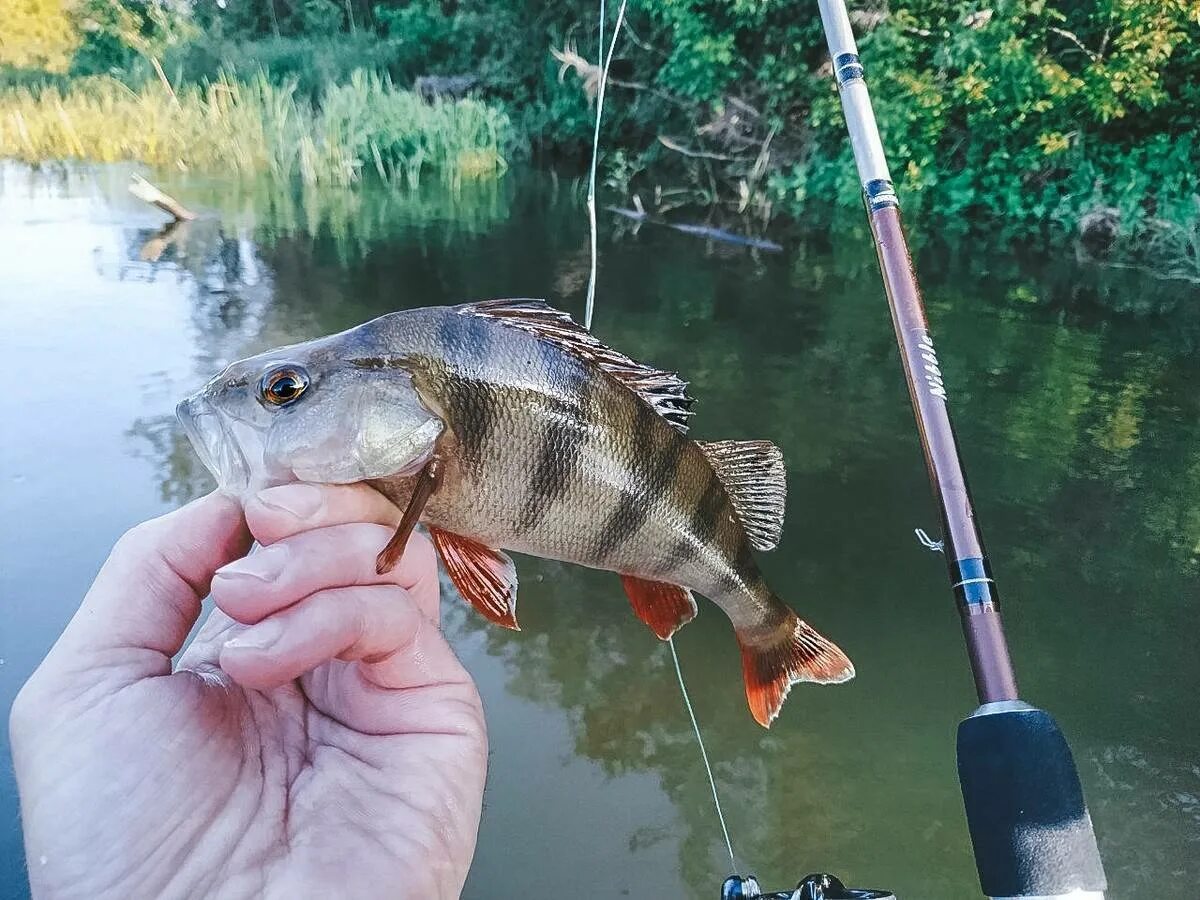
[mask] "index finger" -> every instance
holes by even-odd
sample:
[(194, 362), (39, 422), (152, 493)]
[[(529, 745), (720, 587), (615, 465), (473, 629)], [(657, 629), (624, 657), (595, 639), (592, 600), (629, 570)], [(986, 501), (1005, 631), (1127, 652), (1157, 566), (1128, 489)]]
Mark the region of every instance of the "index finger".
[[(287, 541), (307, 532), (356, 524), (381, 525), (395, 529), (402, 516), (402, 511), (379, 492), (364, 484), (340, 485), (294, 483), (262, 490), (244, 502), (246, 522), (252, 534), (264, 547)], [(370, 578), (365, 584), (379, 581), (396, 583), (412, 591), (418, 603), (434, 621), (438, 620), (439, 590), (436, 555), (431, 544), (422, 534), (412, 534), (409, 539), (398, 568), (389, 579)], [(386, 543), (386, 538), (370, 554), (354, 561), (356, 571), (359, 564), (375, 566), (375, 556)], [(367, 555), (371, 540), (353, 552)], [(351, 551), (344, 547), (343, 555)]]
[(379, 492), (364, 484), (332, 485), (294, 483), (265, 489), (246, 500), (244, 507), (247, 524), (256, 541), (265, 546), (301, 532), (330, 526), (357, 523), (377, 524), (396, 527), (403, 512)]

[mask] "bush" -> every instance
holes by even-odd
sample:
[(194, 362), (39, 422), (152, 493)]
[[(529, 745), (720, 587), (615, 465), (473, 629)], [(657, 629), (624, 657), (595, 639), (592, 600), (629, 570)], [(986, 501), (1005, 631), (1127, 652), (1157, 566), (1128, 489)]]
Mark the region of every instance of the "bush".
[[(223, 72), (241, 79), (249, 79), (264, 71), (276, 84), (294, 83), (298, 93), (309, 98), (316, 98), (329, 86), (347, 82), (355, 70), (365, 70), (395, 77), (399, 74), (400, 46), (394, 41), (381, 39), (373, 34), (361, 33), (355, 36), (341, 35), (267, 38), (252, 40), (204, 36), (168, 51), (162, 63), (173, 80), (191, 83), (216, 80)], [(406, 84), (409, 80), (400, 77), (397, 83)]]

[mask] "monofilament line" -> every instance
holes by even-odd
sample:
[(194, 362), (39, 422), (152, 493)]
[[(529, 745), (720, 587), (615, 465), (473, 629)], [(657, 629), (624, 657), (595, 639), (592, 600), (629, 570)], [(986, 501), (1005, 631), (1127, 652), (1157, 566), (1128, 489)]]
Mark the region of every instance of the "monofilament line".
[(710, 786), (717, 815), (731, 862), (731, 873), (736, 874), (739, 870), (722, 809), (716, 784), (698, 723), (685, 684), (678, 655), (672, 637), (667, 640), (671, 653), (680, 689), (697, 741)]
[[(597, 276), (598, 246), (596, 210), (596, 186), (600, 132), (609, 69), (626, 12), (627, 0), (622, 0), (618, 13), (607, 55), (601, 61), (601, 70), (596, 99), (597, 104), (588, 187), (587, 204), (590, 232), (590, 270), (585, 311), (585, 327), (590, 330), (592, 324)], [(605, 10), (604, 0), (600, 0), (600, 51), (603, 55), (603, 41)]]
[[(605, 0), (600, 0), (598, 53), (603, 57), (596, 99), (597, 105), (594, 130), (591, 162), (589, 172), (587, 201), (590, 241), (590, 267), (585, 310), (585, 326), (589, 331), (592, 325), (597, 277), (598, 247), (596, 208), (596, 185), (600, 132), (609, 71), (626, 12), (627, 0), (621, 0), (607, 55), (604, 54)], [(710, 786), (715, 808), (731, 863), (731, 872), (736, 873), (738, 868), (710, 763), (700, 730), (685, 683), (673, 638), (668, 641), (679, 686), (695, 735)]]

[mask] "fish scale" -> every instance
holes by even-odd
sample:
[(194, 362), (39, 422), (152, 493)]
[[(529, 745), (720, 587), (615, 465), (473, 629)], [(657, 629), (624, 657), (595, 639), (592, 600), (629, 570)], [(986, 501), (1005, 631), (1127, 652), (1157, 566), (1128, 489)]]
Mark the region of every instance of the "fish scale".
[[(503, 549), (619, 572), (634, 610), (661, 637), (668, 636), (697, 612), (692, 590), (712, 599), (731, 619), (741, 649), (748, 700), (757, 720), (769, 725), (794, 681), (836, 682), (853, 675), (849, 660), (770, 592), (750, 548), (771, 549), (778, 540), (783, 515), (784, 473), (779, 450), (766, 441), (700, 444), (684, 434), (689, 400), (678, 377), (635, 362), (602, 344), (560, 312), (538, 301), (519, 300), (411, 310), (390, 314), (345, 332), (239, 362), (179, 409), (190, 436), (204, 444), (205, 460), (227, 459), (206, 444), (261, 429), (263, 446), (239, 450), (252, 469), (286, 481), (289, 470), (331, 481), (365, 480), (408, 511), (405, 528), (420, 515), (460, 593), (492, 620), (515, 628), (516, 571)], [(270, 374), (282, 371), (302, 386), (297, 399), (275, 408), (254, 390)], [(387, 566), (398, 556), (408, 532), (400, 531), (389, 548)], [(222, 431), (217, 438), (196, 424), (214, 418)]]

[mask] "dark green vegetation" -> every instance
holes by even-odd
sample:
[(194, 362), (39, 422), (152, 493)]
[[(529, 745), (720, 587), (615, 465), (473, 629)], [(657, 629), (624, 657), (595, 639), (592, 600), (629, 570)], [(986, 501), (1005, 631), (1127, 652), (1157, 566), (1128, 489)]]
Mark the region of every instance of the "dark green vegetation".
[[(1074, 233), (1089, 211), (1099, 252), (1108, 253), (1108, 231), (1118, 233), (1117, 258), (1150, 263), (1165, 275), (1200, 277), (1200, 206), (1195, 161), (1200, 155), (1200, 6), (1192, 0), (999, 0), (987, 3), (901, 0), (854, 5), (853, 13), (895, 176), (908, 210), (946, 229), (998, 229), (1018, 240)], [(176, 86), (228, 77), (251, 81), (260, 71), (320, 106), (330, 85), (346, 83), (357, 68), (385, 73), (402, 86), (424, 75), (472, 76), (472, 91), (507, 112), (514, 130), (499, 135), (507, 158), (529, 151), (568, 165), (581, 165), (589, 150), (592, 108), (584, 86), (597, 57), (597, 4), (532, 0), (378, 3), (355, 0), (270, 0), (260, 3), (194, 3), (183, 16), (158, 2), (80, 0), (64, 14), (59, 0), (22, 0), (0, 60), (26, 71), (8, 78), (30, 80), (29, 69), (113, 74), (127, 83), (158, 83), (157, 63)], [(763, 223), (778, 215), (826, 222), (840, 211), (858, 212), (858, 195), (814, 0), (634, 0), (622, 39), (603, 136), (605, 178), (623, 203), (636, 193), (651, 212), (703, 204)], [(364, 152), (357, 168), (371, 170), (371, 154)]]

